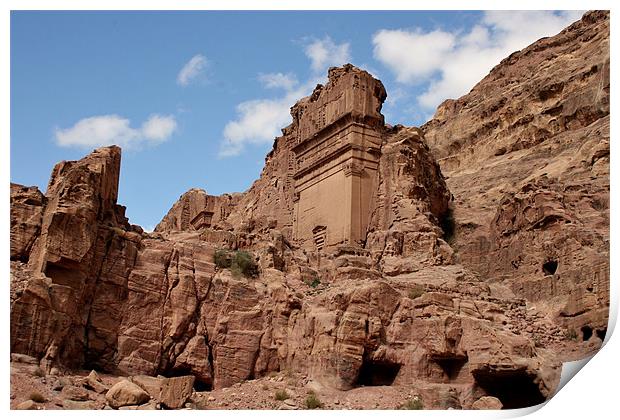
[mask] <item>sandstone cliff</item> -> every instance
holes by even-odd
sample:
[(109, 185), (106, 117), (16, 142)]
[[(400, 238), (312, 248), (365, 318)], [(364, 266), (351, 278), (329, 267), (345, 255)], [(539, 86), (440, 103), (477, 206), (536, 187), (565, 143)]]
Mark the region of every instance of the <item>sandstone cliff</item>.
[(452, 242), (461, 263), (492, 283), (506, 284), (517, 296), (526, 298), (543, 313), (550, 314), (556, 322), (577, 335), (582, 345), (557, 348), (558, 352), (577, 350), (570, 358), (580, 358), (600, 345), (595, 336), (605, 337), (609, 296), (609, 12), (587, 12), (583, 18), (552, 38), (543, 39), (504, 60), (464, 97), (444, 102), (438, 109), (433, 119), (421, 127), (436, 156), (455, 200), (453, 208), (456, 225)]
[(27, 262), (29, 258), (31, 248), (33, 244), (40, 232), (41, 224), (41, 217), (42, 209), (45, 203), (45, 196), (35, 187), (26, 187), (16, 184), (11, 183), (10, 198), (11, 196), (11, 251), (10, 256), (11, 260), (19, 260), (23, 262)]
[[(468, 408), (492, 400), (508, 409), (540, 403), (554, 393), (562, 361), (597, 349), (607, 320), (609, 211), (608, 14), (592, 13), (554, 38), (542, 40), (505, 60), (466, 97), (445, 103), (422, 129), (385, 126), (380, 110), (386, 94), (382, 84), (367, 73), (350, 65), (330, 69), (328, 82), (292, 107), (293, 122), (275, 142), (259, 180), (245, 193), (214, 197), (197, 188), (184, 193), (151, 234), (129, 224), (117, 199), (121, 149), (101, 148), (77, 162), (62, 162), (55, 167), (45, 197), (36, 190), (12, 185), (11, 351), (35, 356), (45, 369), (87, 367), (120, 374), (194, 375), (196, 390), (219, 389), (279, 371), (300, 375), (319, 388), (344, 390), (377, 385), (410, 386), (425, 396), (430, 408)], [(299, 207), (325, 188), (364, 202), (342, 218), (326, 219), (320, 211), (302, 213)], [(257, 275), (245, 275), (230, 264), (232, 258), (256, 266)], [(317, 224), (309, 239), (299, 225), (305, 222)], [(527, 66), (540, 66), (533, 79), (521, 76)], [(334, 228), (344, 239), (333, 246)], [(563, 87), (548, 88), (549, 79)]]

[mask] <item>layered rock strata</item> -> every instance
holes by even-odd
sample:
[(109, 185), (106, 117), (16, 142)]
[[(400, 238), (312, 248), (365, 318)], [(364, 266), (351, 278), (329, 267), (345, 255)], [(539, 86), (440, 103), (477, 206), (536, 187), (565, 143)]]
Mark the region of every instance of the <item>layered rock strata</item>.
[(541, 40), (505, 59), (464, 97), (444, 102), (422, 130), (441, 167), (455, 200), (453, 214), (455, 234), (451, 241), (461, 263), (492, 283), (506, 284), (516, 295), (527, 299), (542, 313), (548, 314), (582, 344), (557, 348), (558, 353), (568, 349), (567, 359), (580, 358), (598, 348), (606, 330), (609, 301), (609, 67), (609, 12), (588, 12), (580, 20), (553, 37)]
[[(407, 385), (429, 392), (443, 409), (490, 405), (511, 408), (539, 404), (552, 394), (559, 379), (559, 363), (568, 356), (598, 347), (608, 304), (608, 147), (608, 116), (568, 124), (551, 138), (489, 157), (483, 153), (491, 144), (519, 143), (499, 135), (492, 140), (464, 123), (464, 118), (493, 118), (503, 106), (512, 107), (512, 119), (530, 115), (543, 125), (541, 106), (528, 107), (532, 86), (514, 87), (523, 63), (547, 63), (536, 73), (538, 78), (553, 77), (556, 68), (574, 75), (595, 53), (593, 45), (604, 50), (607, 14), (591, 13), (556, 37), (541, 41), (497, 66), (468, 96), (443, 105), (423, 129), (385, 126), (379, 109), (386, 95), (379, 81), (351, 65), (329, 70), (329, 81), (292, 107), (293, 122), (276, 141), (260, 177), (246, 193), (214, 197), (199, 189), (184, 193), (151, 235), (129, 224), (117, 199), (121, 151), (116, 147), (100, 148), (80, 161), (57, 164), (45, 195), (12, 185), (12, 256), (11, 351), (36, 356), (44, 367), (91, 367), (112, 373), (195, 377), (194, 389), (217, 389), (279, 371), (295, 372), (323, 386), (346, 390), (362, 386)], [(335, 189), (351, 187), (346, 172), (360, 177), (358, 198), (365, 201), (362, 213), (323, 223), (320, 209), (303, 219), (313, 226), (310, 238), (299, 215), (306, 171), (329, 169), (331, 163), (344, 181)], [(600, 77), (602, 93), (592, 102), (605, 112), (605, 68), (586, 76), (567, 77), (559, 97), (562, 112), (582, 100), (571, 98), (589, 91), (592, 78)], [(216, 261), (217, 250), (247, 251), (258, 268), (258, 276), (246, 277)], [(461, 156), (449, 137), (473, 129), (478, 135), (465, 134), (468, 146), (481, 151)], [(306, 160), (313, 149), (334, 150), (322, 161)], [(329, 234), (335, 229), (349, 229), (356, 220), (359, 236)], [(585, 348), (569, 335), (575, 327), (584, 336), (591, 329)], [(509, 99), (494, 112), (485, 107), (503, 95)], [(325, 227), (325, 240), (316, 242), (315, 227)], [(576, 106), (584, 116), (595, 105)], [(599, 266), (589, 272), (585, 260)], [(586, 276), (577, 281), (577, 266)], [(586, 193), (577, 181), (592, 189)]]

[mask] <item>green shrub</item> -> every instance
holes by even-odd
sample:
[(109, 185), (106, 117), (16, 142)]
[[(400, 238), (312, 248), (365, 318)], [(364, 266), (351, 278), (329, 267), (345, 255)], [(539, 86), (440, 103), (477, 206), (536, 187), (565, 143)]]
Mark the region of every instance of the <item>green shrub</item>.
[(571, 328), (569, 328), (569, 329), (565, 331), (565, 339), (573, 341), (577, 341), (578, 337), (578, 335), (575, 329)]
[(237, 276), (242, 275), (250, 278), (258, 276), (258, 266), (255, 261), (251, 254), (245, 251), (237, 251), (234, 255), (231, 267), (232, 274)]
[(307, 397), (305, 401), (305, 404), (307, 409), (312, 409), (321, 408), (324, 406), (323, 405), (316, 395), (315, 393), (310, 393)]
[(418, 397), (413, 397), (415, 398), (410, 399), (403, 404), (400, 408), (400, 409), (407, 410), (421, 410), (424, 408), (422, 400)]
[(287, 390), (277, 390), (275, 394), (275, 399), (278, 401), (283, 401), (290, 398), (290, 395), (285, 391)]
[(214, 256), (214, 262), (218, 268), (230, 268), (232, 263), (232, 255), (230, 251), (221, 249), (219, 249), (215, 251)]
[(314, 288), (318, 287), (321, 283), (320, 279), (317, 277), (312, 278), (314, 279), (308, 280), (307, 279), (306, 284), (311, 287)]
[(416, 284), (418, 285), (415, 285), (410, 289), (408, 293), (408, 297), (411, 299), (415, 299), (421, 296), (425, 293), (425, 288), (421, 285)]
[(30, 394), (29, 399), (37, 403), (44, 403), (46, 400), (44, 396), (40, 393), (35, 391)]
[(214, 254), (214, 262), (218, 268), (229, 268), (231, 271), (234, 277), (256, 277), (258, 274), (258, 266), (251, 254), (245, 251), (233, 251), (222, 249), (217, 249)]

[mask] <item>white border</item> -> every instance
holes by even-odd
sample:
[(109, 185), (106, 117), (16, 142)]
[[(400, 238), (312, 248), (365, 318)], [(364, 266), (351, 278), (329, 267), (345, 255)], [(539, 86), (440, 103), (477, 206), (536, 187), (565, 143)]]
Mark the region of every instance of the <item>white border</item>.
[[(1, 243), (5, 257), (0, 259), (4, 282), (3, 286), (5, 303), (2, 326), (2, 336), (8, 344), (9, 330), (9, 199), (10, 79), (9, 63), (10, 33), (10, 10), (236, 10), (390, 10), (484, 10), (489, 9), (520, 10), (570, 10), (603, 9), (611, 10), (612, 46), (611, 62), (612, 115), (618, 115), (614, 71), (619, 67), (614, 49), (617, 44), (618, 21), (613, 1), (544, 1), (537, 0), (505, 1), (458, 1), (408, 2), (396, 0), (368, 1), (301, 0), (295, 1), (269, 0), (260, 2), (249, 0), (235, 0), (211, 2), (199, 2), (195, 0), (179, 0), (172, 2), (157, 0), (145, 2), (129, 0), (88, 1), (70, 0), (53, 1), (37, 0), (4, 0), (0, 5), (3, 13), (0, 18), (0, 53), (4, 57), (0, 62), (0, 90), (4, 95), (0, 108), (0, 175), (2, 179), (0, 186), (4, 199), (1, 205), (2, 216), (0, 224), (5, 240)], [(618, 387), (617, 383), (620, 349), (619, 340), (612, 334), (617, 317), (617, 253), (612, 246), (610, 260), (611, 278), (611, 296), (610, 323), (605, 347), (585, 366), (576, 379), (570, 381), (540, 410), (529, 409), (498, 412), (451, 411), (432, 411), (416, 412), (415, 417), (469, 419), (514, 417), (533, 411), (532, 418), (609, 418), (617, 412)], [(258, 416), (281, 417), (290, 417), (290, 412), (230, 411), (184, 412), (115, 412), (115, 416), (179, 416), (195, 418), (210, 416), (229, 418), (249, 418)], [(296, 417), (315, 417), (352, 418), (377, 416), (377, 412), (308, 411), (294, 413)], [(3, 379), (0, 393), (5, 411), (9, 409), (9, 347), (7, 343), (3, 348)], [(16, 418), (31, 418), (37, 415), (82, 417), (85, 413), (73, 412), (13, 412), (9, 414)], [(617, 244), (617, 230), (615, 220), (612, 216), (610, 230), (611, 243)], [(383, 412), (379, 415), (392, 416), (413, 416), (411, 412)], [(611, 193), (611, 213), (619, 207), (613, 187)], [(88, 412), (88, 416), (107, 416), (109, 411)], [(610, 179), (617, 179), (615, 167), (612, 162)], [(612, 137), (616, 139), (616, 126), (612, 121)]]

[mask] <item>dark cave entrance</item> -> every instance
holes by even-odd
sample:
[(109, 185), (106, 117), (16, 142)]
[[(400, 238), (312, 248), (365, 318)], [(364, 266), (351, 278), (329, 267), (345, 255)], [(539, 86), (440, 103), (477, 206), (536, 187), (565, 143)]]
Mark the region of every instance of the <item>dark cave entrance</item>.
[(362, 363), (355, 386), (387, 386), (392, 385), (400, 370), (401, 366), (400, 364), (383, 360), (365, 360)]
[(62, 258), (57, 262), (47, 262), (44, 271), (45, 276), (51, 279), (53, 283), (65, 286), (74, 287), (83, 283), (85, 276), (83, 272), (82, 272), (78, 263), (68, 259)]
[(558, 266), (558, 262), (555, 260), (548, 260), (550, 261), (545, 262), (542, 267), (545, 275), (554, 275), (557, 270)]
[(588, 341), (592, 336), (593, 335), (593, 331), (591, 327), (586, 325), (586, 326), (581, 327), (582, 336), (582, 340), (584, 341)]
[(505, 371), (493, 371), (489, 369), (481, 369), (473, 372), (476, 383), (487, 395), (498, 398), (502, 403), (504, 409), (510, 409), (530, 407), (542, 403), (546, 400), (535, 381), (535, 376), (528, 374), (524, 369)]
[(195, 377), (193, 388), (195, 392), (201, 392), (212, 391), (213, 387), (212, 381), (208, 380), (204, 380), (198, 377), (192, 372), (190, 368), (182, 368), (175, 368), (166, 372), (164, 376), (168, 377), (193, 376)]
[(459, 357), (448, 357), (436, 358), (432, 360), (435, 363), (440, 367), (446, 376), (449, 380), (453, 380), (458, 377), (461, 370), (464, 365), (468, 360), (467, 356)]

